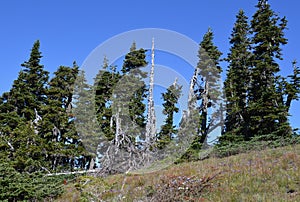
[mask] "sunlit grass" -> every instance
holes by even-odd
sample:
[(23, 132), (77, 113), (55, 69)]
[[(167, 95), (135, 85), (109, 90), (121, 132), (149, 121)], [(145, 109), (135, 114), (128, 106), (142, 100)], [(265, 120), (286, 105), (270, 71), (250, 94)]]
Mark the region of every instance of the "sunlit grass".
[[(210, 158), (202, 161), (178, 164), (159, 171), (145, 174), (129, 174), (109, 176), (105, 178), (86, 176), (79, 177), (76, 182), (66, 185), (66, 193), (57, 201), (69, 201), (70, 197), (74, 201), (139, 201), (170, 201), (174, 200), (183, 201), (285, 201), (300, 201), (300, 145), (272, 149), (268, 149), (260, 151), (254, 151), (224, 158)], [(198, 188), (203, 185), (203, 189)]]

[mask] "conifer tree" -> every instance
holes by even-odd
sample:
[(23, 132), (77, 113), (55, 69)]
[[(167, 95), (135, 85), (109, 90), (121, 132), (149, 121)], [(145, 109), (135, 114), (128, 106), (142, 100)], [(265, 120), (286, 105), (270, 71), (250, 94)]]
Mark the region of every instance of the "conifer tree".
[[(8, 159), (12, 162), (14, 162), (14, 166), (19, 172), (26, 171), (33, 172), (38, 170), (45, 165), (40, 156), (44, 155), (42, 150), (44, 147), (44, 142), (38, 134), (37, 127), (38, 122), (37, 117), (41, 112), (41, 107), (46, 104), (46, 87), (48, 80), (48, 72), (43, 69), (43, 65), (40, 64), (41, 52), (39, 51), (40, 45), (39, 41), (36, 41), (32, 48), (29, 60), (22, 64), (23, 69), (19, 72), (19, 76), (14, 82), (10, 91), (2, 95), (2, 103), (0, 106), (0, 134), (3, 138), (6, 146), (1, 148), (8, 154)], [(32, 168), (28, 168), (28, 163), (33, 160), (35, 164)], [(27, 158), (21, 159), (27, 153)], [(20, 163), (24, 160), (27, 162), (26, 164)]]
[(290, 80), (286, 85), (286, 89), (287, 99), (285, 103), (287, 111), (287, 112), (290, 110), (291, 104), (293, 100), (299, 100), (300, 90), (300, 69), (298, 65), (297, 67), (297, 62), (295, 61), (292, 62), (293, 68), (293, 74), (288, 76), (288, 77)]
[(112, 117), (113, 116), (111, 107), (112, 97), (113, 91), (116, 84), (120, 78), (120, 74), (116, 71), (116, 67), (111, 65), (112, 66), (109, 66), (107, 58), (105, 56), (102, 68), (96, 76), (95, 81), (95, 104), (97, 116), (98, 121), (101, 128), (101, 133), (103, 133), (109, 141), (113, 139), (115, 134), (115, 124), (113, 124)]
[[(197, 109), (197, 122), (196, 135), (190, 147), (187, 151), (181, 158), (182, 159), (194, 160), (198, 158), (198, 152), (205, 146), (206, 146), (208, 134), (219, 125), (215, 123), (218, 117), (219, 119), (218, 110), (212, 111), (209, 116), (208, 110), (213, 108), (217, 106), (220, 100), (220, 96), (222, 95), (220, 83), (221, 73), (221, 68), (219, 64), (220, 60), (220, 57), (222, 54), (214, 44), (213, 41), (213, 33), (210, 28), (204, 36), (200, 44), (200, 47), (198, 53), (199, 61), (195, 70), (194, 76), (191, 80), (191, 86), (194, 91), (192, 93), (194, 97), (190, 98), (190, 106)], [(195, 109), (191, 109), (192, 113), (194, 113)], [(196, 119), (195, 115), (191, 115), (195, 118), (192, 119)]]
[(253, 36), (251, 43), (252, 43), (253, 55), (253, 67), (251, 71), (251, 85), (249, 91), (249, 115), (251, 119), (249, 122), (250, 124), (250, 135), (248, 138), (255, 136), (267, 135), (271, 135), (268, 139), (275, 139), (281, 136), (286, 137), (290, 136), (291, 132), (289, 124), (285, 121), (284, 122), (280, 121), (286, 119), (287, 115), (286, 110), (286, 106), (279, 102), (278, 98), (281, 98), (283, 92), (278, 91), (276, 83), (278, 83), (278, 77), (275, 75), (281, 70), (276, 60), (282, 60), (281, 46), (286, 44), (287, 40), (284, 36), (284, 30), (286, 29), (287, 21), (285, 17), (281, 18), (272, 10), (267, 0), (259, 0), (257, 6), (257, 10), (251, 22), (251, 28)]
[(240, 10), (236, 18), (236, 22), (233, 29), (230, 40), (231, 48), (226, 60), (229, 63), (226, 80), (225, 80), (224, 84), (226, 99), (226, 109), (225, 132), (219, 140), (219, 142), (229, 141), (234, 142), (241, 140), (247, 139), (248, 132), (247, 125), (249, 121), (248, 119), (249, 117), (247, 113), (247, 101), (249, 87), (250, 77), (251, 56), (250, 47), (250, 40), (248, 37), (250, 29), (248, 23), (248, 19), (245, 15), (243, 10)]
[[(55, 76), (49, 81), (49, 88), (47, 92), (47, 105), (43, 106), (44, 113), (40, 126), (40, 134), (46, 141), (48, 151), (47, 159), (50, 165), (50, 168), (56, 171), (64, 169), (65, 170), (73, 170), (75, 166), (75, 158), (84, 155), (82, 152), (84, 151), (74, 124), (72, 110), (72, 99), (75, 80), (77, 77), (79, 69), (76, 63), (74, 62), (72, 67), (60, 66), (54, 74)], [(83, 167), (80, 165), (76, 165), (76, 166)]]
[(87, 83), (84, 70), (80, 70), (75, 82), (72, 101), (73, 105), (72, 113), (74, 113), (76, 130), (78, 133), (80, 140), (84, 147), (86, 151), (82, 157), (77, 159), (78, 164), (82, 166), (81, 168), (86, 168), (90, 169), (94, 168), (95, 159), (97, 151), (98, 146), (100, 142), (100, 132), (98, 126), (97, 119), (95, 111), (95, 96), (93, 86)]
[(9, 98), (9, 102), (13, 104), (18, 114), (25, 117), (27, 121), (32, 121), (35, 117), (35, 108), (40, 114), (40, 107), (45, 104), (46, 96), (46, 87), (48, 80), (48, 72), (44, 70), (44, 66), (40, 64), (40, 60), (42, 57), (41, 53), (39, 50), (40, 46), (40, 42), (37, 40), (34, 44), (31, 52), (29, 60), (25, 62), (21, 65), (24, 69), (21, 70), (18, 78), (14, 81), (13, 86), (10, 92)]
[(282, 110), (279, 115), (280, 115), (278, 123), (279, 127), (277, 131), (275, 131), (275, 135), (281, 136), (282, 134), (290, 132), (290, 128), (288, 119), (290, 107), (291, 107), (292, 101), (297, 100), (299, 100), (300, 88), (300, 69), (297, 65), (297, 64), (296, 60), (292, 62), (293, 68), (293, 74), (290, 75), (286, 78), (279, 76), (278, 75), (276, 79), (276, 83), (278, 98), (277, 97), (278, 101), (277, 100), (279, 106), (285, 106)]
[(44, 153), (43, 148), (44, 142), (42, 138), (35, 131), (31, 123), (21, 122), (13, 131), (11, 134), (12, 145), (15, 149), (10, 159), (13, 167), (19, 172), (28, 172), (30, 173), (38, 171), (45, 171), (46, 163), (44, 160)]
[(174, 113), (178, 113), (179, 109), (176, 105), (181, 94), (182, 88), (182, 86), (178, 85), (177, 82), (177, 77), (175, 81), (171, 86), (169, 86), (166, 92), (161, 94), (164, 101), (163, 106), (164, 107), (163, 114), (167, 116), (164, 125), (162, 125), (161, 130), (157, 138), (158, 140), (158, 148), (162, 148), (171, 141), (173, 137), (177, 132), (175, 128), (174, 121)]
[(140, 129), (144, 129), (146, 125), (146, 121), (145, 114), (146, 106), (144, 102), (147, 96), (146, 94), (147, 90), (145, 82), (142, 80), (147, 77), (147, 73), (140, 68), (147, 66), (146, 57), (146, 50), (142, 49), (136, 50), (136, 46), (134, 42), (129, 53), (125, 57), (122, 68), (122, 83), (126, 86), (122, 86), (123, 89), (118, 89), (115, 91), (121, 99), (122, 104), (124, 109), (128, 108), (128, 112), (131, 120), (129, 121), (124, 120), (123, 123), (133, 123), (137, 126), (130, 125), (132, 126), (126, 126), (130, 128), (130, 132), (134, 137), (142, 135), (143, 131)]
[[(210, 28), (204, 36), (200, 46), (198, 54), (199, 60), (197, 67), (200, 70), (198, 75), (202, 78), (198, 80), (198, 84), (195, 88), (196, 96), (200, 102), (199, 112), (200, 116), (199, 133), (199, 144), (203, 144), (206, 140), (207, 136), (211, 129), (209, 121), (210, 122), (214, 120), (210, 120), (208, 113), (208, 109), (215, 106), (219, 100), (221, 95), (220, 88), (220, 83), (219, 83), (221, 76), (220, 74), (222, 70), (219, 64), (220, 60), (220, 56), (223, 55), (213, 43), (213, 33)], [(201, 85), (201, 81), (204, 83)]]
[(114, 138), (108, 145), (104, 143), (100, 146), (100, 153), (104, 154), (100, 160), (101, 167), (106, 171), (103, 172), (123, 172), (128, 171), (128, 169), (136, 168), (141, 165), (142, 156), (138, 149), (138, 141), (143, 138), (145, 131), (145, 111), (146, 107), (143, 100), (146, 98), (146, 86), (144, 80), (147, 74), (140, 69), (147, 65), (145, 52), (147, 51), (143, 49), (136, 50), (135, 42), (130, 49), (130, 51), (125, 57), (122, 68), (122, 74), (113, 88), (112, 93), (113, 92), (111, 106), (112, 114), (111, 125), (115, 129)]

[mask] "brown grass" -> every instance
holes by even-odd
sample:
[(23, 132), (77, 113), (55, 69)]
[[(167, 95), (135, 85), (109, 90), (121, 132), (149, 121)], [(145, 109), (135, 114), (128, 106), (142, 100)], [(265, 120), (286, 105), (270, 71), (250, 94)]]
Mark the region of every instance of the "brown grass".
[(300, 201), (300, 145), (271, 149), (260, 151), (254, 151), (225, 158), (211, 158), (203, 161), (179, 164), (157, 172), (140, 175), (126, 174), (128, 175), (116, 175), (105, 178), (97, 178), (89, 176), (85, 176), (79, 177), (75, 183), (66, 185), (66, 192), (58, 201), (251, 201)]

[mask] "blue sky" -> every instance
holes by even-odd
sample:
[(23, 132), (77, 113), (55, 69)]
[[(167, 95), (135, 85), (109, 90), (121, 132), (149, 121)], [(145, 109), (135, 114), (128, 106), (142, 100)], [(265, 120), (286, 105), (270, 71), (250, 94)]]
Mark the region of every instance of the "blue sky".
[[(41, 45), (41, 51), (43, 55), (42, 63), (48, 71), (53, 72), (61, 65), (70, 66), (75, 59), (80, 66), (94, 48), (106, 40), (118, 34), (135, 29), (148, 28), (159, 28), (172, 30), (185, 35), (195, 41), (200, 42), (204, 34), (210, 26), (215, 34), (215, 43), (224, 54), (223, 57), (227, 54), (229, 47), (228, 41), (236, 15), (239, 9), (243, 9), (250, 18), (255, 11), (256, 0), (233, 0), (229, 1), (219, 0), (202, 1), (198, 0), (183, 1), (175, 0), (154, 0), (148, 1), (132, 0), (124, 1), (118, 0), (101, 1), (93, 0), (89, 1), (69, 0), (60, 1), (56, 0), (48, 1), (33, 0), (21, 1), (11, 0), (0, 2), (0, 46), (1, 71), (0, 78), (0, 93), (9, 90), (13, 81), (17, 76), (21, 68), (20, 64), (28, 59), (33, 42), (39, 38)], [(284, 61), (280, 62), (283, 76), (292, 72), (291, 63), (294, 59), (300, 60), (299, 47), (300, 25), (299, 21), (300, 17), (300, 2), (295, 0), (285, 1), (272, 0), (270, 3), (273, 9), (282, 16), (286, 16), (288, 21), (288, 29), (285, 36), (290, 40), (287, 46), (283, 47)], [(300, 103), (293, 103), (291, 121), (294, 127), (300, 127), (300, 121), (296, 118), (300, 110)]]

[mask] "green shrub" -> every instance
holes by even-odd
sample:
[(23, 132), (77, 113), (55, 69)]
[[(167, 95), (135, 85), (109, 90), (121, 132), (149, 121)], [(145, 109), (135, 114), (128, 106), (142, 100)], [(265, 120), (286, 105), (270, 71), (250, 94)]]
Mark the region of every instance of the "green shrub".
[(42, 172), (28, 173), (20, 173), (15, 170), (10, 164), (4, 162), (0, 162), (0, 200), (3, 201), (39, 201), (43, 200), (47, 198), (55, 198), (63, 193), (64, 180), (66, 176), (46, 176)]

